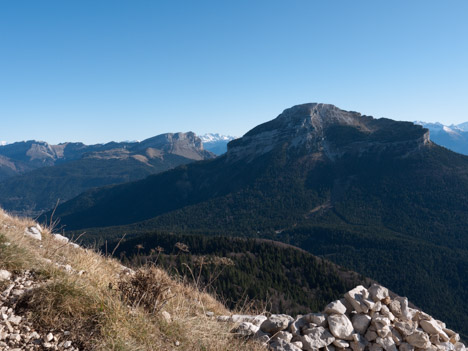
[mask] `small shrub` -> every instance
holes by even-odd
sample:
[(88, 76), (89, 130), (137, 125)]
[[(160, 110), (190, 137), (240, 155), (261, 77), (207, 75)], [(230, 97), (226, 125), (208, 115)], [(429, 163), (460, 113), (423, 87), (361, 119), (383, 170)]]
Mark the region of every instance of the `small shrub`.
[(150, 313), (156, 313), (173, 297), (170, 289), (174, 284), (167, 275), (163, 274), (160, 270), (154, 267), (149, 267), (147, 268), (142, 268), (137, 271), (133, 275), (125, 277), (119, 281), (118, 288), (122, 295), (122, 297), (126, 303), (133, 307), (141, 307)]

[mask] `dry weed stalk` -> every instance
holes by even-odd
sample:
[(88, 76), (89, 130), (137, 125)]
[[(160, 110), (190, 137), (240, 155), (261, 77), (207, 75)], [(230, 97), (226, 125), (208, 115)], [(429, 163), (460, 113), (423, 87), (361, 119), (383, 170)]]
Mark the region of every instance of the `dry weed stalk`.
[(168, 277), (161, 274), (159, 270), (154, 267), (145, 267), (136, 271), (134, 275), (123, 277), (118, 283), (118, 288), (125, 302), (134, 308), (141, 307), (150, 313), (154, 314), (161, 310), (174, 295), (172, 294), (170, 289), (174, 284)]

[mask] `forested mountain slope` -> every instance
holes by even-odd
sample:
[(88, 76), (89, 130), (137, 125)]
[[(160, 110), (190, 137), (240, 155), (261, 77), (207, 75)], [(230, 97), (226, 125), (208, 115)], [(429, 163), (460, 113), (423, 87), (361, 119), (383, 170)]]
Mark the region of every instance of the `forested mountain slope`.
[(468, 308), (464, 302), (468, 296), (468, 158), (431, 143), (427, 129), (412, 123), (373, 118), (322, 104), (304, 104), (287, 109), (275, 119), (253, 129), (242, 138), (232, 141), (226, 154), (214, 160), (187, 165), (137, 182), (88, 192), (60, 206), (56, 213), (67, 230), (88, 228), (86, 232), (99, 238), (128, 233), (155, 230), (208, 235), (225, 235), (269, 238), (296, 245), (318, 255), (324, 255), (337, 263), (370, 277), (420, 303), (427, 311), (468, 331)]

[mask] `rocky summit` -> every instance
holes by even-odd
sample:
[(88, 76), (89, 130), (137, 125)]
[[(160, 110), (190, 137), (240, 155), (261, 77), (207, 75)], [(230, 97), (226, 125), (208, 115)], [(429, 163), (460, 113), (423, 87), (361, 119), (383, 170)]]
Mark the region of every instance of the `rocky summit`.
[(410, 307), (407, 298), (390, 294), (388, 289), (378, 284), (374, 284), (368, 289), (360, 285), (346, 293), (341, 300), (334, 301), (325, 307), (323, 312), (300, 315), (295, 318), (288, 315), (278, 314), (267, 317), (263, 315), (244, 315), (222, 316), (218, 317), (219, 322), (234, 322), (238, 325), (231, 331), (239, 336), (259, 341), (271, 350), (280, 351), (320, 350), (327, 351), (413, 351), (418, 350), (439, 351), (465, 351), (466, 347), (460, 340), (460, 336), (454, 331), (447, 328), (445, 324), (420, 310)]
[(430, 143), (428, 130), (408, 122), (398, 122), (384, 118), (378, 119), (355, 112), (342, 110), (333, 105), (320, 103), (306, 103), (308, 104), (297, 105), (287, 109), (275, 119), (260, 125), (248, 132), (243, 138), (232, 141), (228, 145), (228, 159), (235, 160), (246, 158), (252, 159), (272, 151), (275, 147), (287, 143), (290, 150), (303, 150), (309, 153), (323, 154), (325, 158), (333, 160), (347, 153), (360, 154), (367, 152), (383, 151), (389, 149), (393, 151), (408, 152)]

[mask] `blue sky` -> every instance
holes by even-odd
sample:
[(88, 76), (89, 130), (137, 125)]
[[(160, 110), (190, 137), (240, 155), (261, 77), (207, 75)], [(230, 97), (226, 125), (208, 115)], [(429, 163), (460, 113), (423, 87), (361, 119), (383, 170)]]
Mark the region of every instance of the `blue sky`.
[(0, 0), (0, 140), (13, 141), (35, 139), (56, 143), (66, 141), (100, 142), (142, 139), (162, 133), (191, 130), (197, 133), (216, 132), (240, 136), (256, 125), (276, 117), (285, 108), (304, 102), (325, 102), (373, 116), (404, 120), (438, 121), (449, 124), (468, 121), (468, 1), (402, 1), (268, 0), (204, 1), (86, 0), (74, 1)]

